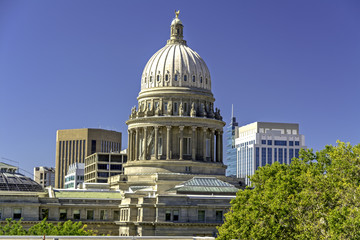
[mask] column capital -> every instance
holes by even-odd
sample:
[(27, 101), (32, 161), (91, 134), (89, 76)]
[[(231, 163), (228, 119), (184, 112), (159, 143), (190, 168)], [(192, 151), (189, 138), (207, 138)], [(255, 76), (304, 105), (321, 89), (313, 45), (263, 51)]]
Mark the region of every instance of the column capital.
[(195, 126), (190, 127), (192, 128), (192, 131), (195, 131), (197, 127)]
[(212, 134), (216, 133), (215, 132), (215, 129), (211, 129)]
[(184, 128), (184, 126), (179, 126), (179, 128), (182, 132)]
[(170, 130), (172, 127), (173, 126), (166, 126), (167, 130)]
[(207, 127), (203, 127), (203, 131), (206, 132), (208, 128)]

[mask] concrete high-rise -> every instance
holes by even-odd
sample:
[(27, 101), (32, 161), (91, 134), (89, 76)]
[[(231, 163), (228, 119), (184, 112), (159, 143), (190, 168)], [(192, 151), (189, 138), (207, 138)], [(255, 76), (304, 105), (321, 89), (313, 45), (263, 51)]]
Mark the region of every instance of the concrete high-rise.
[(232, 111), (231, 120), (228, 126), (227, 125), (226, 136), (226, 162), (227, 168), (226, 175), (229, 176), (236, 176), (237, 156), (237, 151), (235, 145), (235, 140), (237, 136), (238, 123), (237, 123), (233, 113), (233, 105), (232, 107)]
[(67, 173), (69, 165), (76, 163), (84, 163), (84, 158), (96, 152), (121, 152), (121, 133), (119, 132), (109, 130), (84, 128), (85, 129), (75, 129), (59, 130), (57, 131), (56, 146), (56, 154), (55, 177), (55, 188), (63, 188), (64, 184), (65, 176)]
[(245, 178), (245, 181), (248, 185), (250, 182), (247, 176), (251, 176), (260, 167), (277, 162), (281, 164), (290, 164), (293, 157), (299, 157), (299, 150), (302, 148), (306, 148), (304, 135), (299, 134), (299, 124), (293, 123), (282, 123), (260, 122), (255, 122), (238, 128), (238, 136), (235, 141), (237, 152), (237, 177), (241, 178)]
[(50, 186), (54, 187), (55, 185), (55, 169), (51, 167), (46, 167), (40, 166), (42, 167), (35, 167), (34, 170), (34, 181), (35, 181), (44, 187)]

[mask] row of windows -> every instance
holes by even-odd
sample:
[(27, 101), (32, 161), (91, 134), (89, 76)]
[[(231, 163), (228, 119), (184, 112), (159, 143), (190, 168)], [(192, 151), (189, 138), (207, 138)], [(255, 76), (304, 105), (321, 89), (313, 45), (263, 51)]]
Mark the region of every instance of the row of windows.
[[(178, 74), (175, 74), (174, 76), (174, 80), (177, 81), (179, 80)], [(188, 76), (186, 75), (183, 76), (183, 81), (188, 81)], [(165, 81), (169, 81), (169, 76), (167, 73), (165, 76)], [(192, 77), (192, 82), (196, 82), (196, 77), (194, 74)], [(156, 79), (159, 83), (161, 79), (160, 80), (160, 75), (158, 75), (157, 74)], [(150, 76), (149, 81), (151, 84), (153, 81), (153, 80), (152, 76)], [(203, 83), (203, 78), (204, 77), (200, 76), (200, 83)], [(205, 84), (208, 84), (208, 78), (205, 78)], [(147, 83), (147, 77), (144, 78), (144, 83)]]
[[(289, 158), (287, 158), (287, 149), (285, 148), (261, 148), (261, 165), (264, 166), (267, 164), (271, 164), (273, 163), (272, 158), (272, 151), (274, 151), (274, 162), (278, 161), (281, 164), (286, 163), (290, 164), (292, 159), (293, 157), (294, 159), (294, 149), (289, 149)], [(257, 147), (255, 151), (255, 157), (256, 157), (255, 161), (256, 165), (256, 169), (260, 166), (259, 161), (260, 161), (259, 148)], [(301, 149), (295, 149), (295, 157), (299, 159), (299, 150)]]
[[(180, 220), (179, 210), (177, 209), (173, 210), (166, 210), (165, 213), (165, 221), (171, 221), (176, 222)], [(200, 209), (199, 209), (197, 213), (197, 221), (200, 222), (205, 222), (206, 220), (206, 210)], [(218, 222), (222, 222), (223, 220), (223, 210), (216, 210), (215, 213), (215, 221)]]
[[(287, 146), (287, 141), (275, 140), (274, 141), (274, 145), (277, 146)], [(261, 144), (266, 145), (266, 144), (269, 145), (273, 145), (273, 141), (271, 140), (261, 140)], [(289, 146), (294, 146), (294, 142), (295, 142), (295, 146), (299, 146), (300, 144), (300, 142), (298, 141), (289, 141)]]
[[(99, 220), (110, 220), (109, 213), (110, 212), (106, 209), (100, 209), (99, 212)], [(96, 211), (92, 209), (88, 209), (87, 211), (86, 209), (86, 220), (94, 220), (95, 212)], [(80, 220), (81, 218), (80, 211), (79, 209), (76, 209), (72, 210), (72, 219), (76, 220)], [(67, 209), (60, 209), (60, 218), (59, 220), (63, 221), (68, 220), (67, 213)], [(112, 219), (113, 220), (118, 221), (120, 217), (120, 211), (118, 210), (113, 210)], [(42, 209), (42, 218), (48, 218), (48, 209)]]
[[(75, 175), (70, 175), (72, 176), (69, 176), (65, 178), (65, 182), (67, 182), (75, 180)], [(77, 180), (84, 180), (84, 176), (82, 175), (77, 175)]]

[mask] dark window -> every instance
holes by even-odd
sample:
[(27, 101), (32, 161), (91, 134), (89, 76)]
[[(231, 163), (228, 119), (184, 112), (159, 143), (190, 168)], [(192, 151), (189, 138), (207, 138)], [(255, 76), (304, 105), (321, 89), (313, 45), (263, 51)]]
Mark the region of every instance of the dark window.
[(98, 169), (104, 170), (108, 170), (109, 169), (109, 165), (107, 164), (98, 164)]
[(152, 76), (150, 76), (150, 83), (152, 83)]
[(289, 164), (290, 164), (292, 159), (294, 156), (294, 150), (293, 149), (289, 149)]
[(178, 75), (176, 73), (175, 75), (175, 81), (179, 80), (178, 79)]
[(282, 164), (283, 164), (283, 150), (284, 149), (280, 148), (278, 150), (279, 163)]
[(298, 158), (299, 158), (299, 149), (295, 149), (295, 157)]
[(157, 81), (160, 81), (160, 77), (161, 76), (157, 75)]
[(265, 166), (266, 164), (266, 148), (263, 148), (261, 149), (262, 153), (262, 166)]
[(223, 211), (216, 211), (216, 222), (222, 222), (223, 220)]
[(107, 172), (98, 172), (98, 177), (107, 177), (105, 178), (109, 177), (109, 173)]
[(195, 76), (193, 76), (193, 82), (195, 82), (196, 78), (195, 80)]
[(266, 140), (261, 140), (261, 144), (266, 144)]
[(107, 210), (100, 210), (100, 220), (106, 220), (107, 218)]
[(278, 161), (277, 156), (277, 148), (274, 148), (274, 162), (277, 161)]
[(113, 220), (115, 221), (119, 221), (120, 219), (120, 211), (118, 210), (114, 210), (113, 215)]
[(293, 141), (289, 141), (289, 146), (294, 146), (294, 142)]
[(173, 221), (179, 221), (179, 211), (178, 210), (174, 210), (173, 213)]
[(170, 210), (166, 210), (165, 215), (165, 221), (171, 221), (171, 211)]
[(187, 75), (184, 75), (184, 81), (187, 81)]
[(276, 140), (274, 141), (274, 145), (281, 146), (286, 146), (287, 145), (286, 141), (282, 141)]
[(165, 80), (168, 81), (168, 75), (165, 75)]
[(208, 80), (207, 77), (205, 83), (208, 84)]
[(259, 153), (259, 149), (260, 148), (256, 147), (256, 154), (255, 152), (256, 156), (256, 171), (260, 165), (258, 164), (260, 164)]
[(203, 81), (202, 75), (200, 78), (200, 83), (204, 82)]
[(49, 209), (41, 209), (41, 220), (46, 218), (47, 219), (48, 219), (49, 211)]
[(287, 150), (285, 147), (284, 152), (284, 163), (286, 163), (287, 159)]
[(80, 210), (73, 210), (73, 219), (75, 220), (79, 220), (80, 218)]
[(65, 209), (60, 209), (60, 220), (63, 221), (67, 219), (67, 210)]
[(205, 220), (205, 210), (198, 210), (198, 221), (200, 222), (204, 222)]
[(295, 146), (299, 146), (299, 141), (295, 141)]
[(110, 165), (110, 169), (113, 170), (122, 170), (122, 165)]
[(268, 145), (272, 145), (272, 140), (268, 140), (267, 143)]
[(13, 219), (20, 219), (22, 214), (22, 209), (20, 208), (14, 208), (13, 211)]
[(87, 210), (87, 220), (93, 220), (94, 218), (94, 210)]
[(272, 148), (268, 148), (268, 157), (267, 155), (268, 159), (268, 164), (272, 164)]
[(92, 140), (91, 143), (91, 154), (95, 153), (96, 151), (96, 140)]

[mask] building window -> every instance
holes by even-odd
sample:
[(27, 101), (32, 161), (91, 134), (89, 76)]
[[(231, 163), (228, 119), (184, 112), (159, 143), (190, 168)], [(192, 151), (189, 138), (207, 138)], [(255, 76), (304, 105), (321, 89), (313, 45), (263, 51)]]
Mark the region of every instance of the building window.
[(186, 166), (185, 168), (185, 172), (191, 172), (191, 166)]
[(120, 219), (120, 211), (118, 210), (114, 210), (113, 213), (113, 220), (115, 221), (119, 221)]
[(255, 150), (256, 152), (255, 151), (256, 165), (256, 170), (259, 168), (260, 164), (260, 158), (259, 154), (260, 156), (259, 149), (257, 146)]
[(59, 210), (60, 212), (60, 220), (63, 221), (67, 219), (67, 210), (65, 209), (61, 209)]
[(267, 155), (268, 159), (268, 164), (272, 164), (272, 148), (268, 148), (268, 157)]
[(289, 164), (290, 164), (292, 159), (294, 156), (294, 150), (293, 149), (289, 149)]
[(203, 81), (202, 75), (200, 78), (200, 83), (204, 82)]
[(179, 75), (175, 74), (175, 81), (178, 81), (178, 76)]
[(205, 210), (198, 210), (198, 222), (205, 222)]
[(284, 152), (284, 163), (288, 162), (287, 161), (287, 150), (285, 147)]
[(223, 220), (223, 211), (217, 210), (215, 215), (216, 219), (215, 218), (216, 222), (222, 222)]
[(178, 106), (176, 101), (175, 103), (174, 101), (174, 114), (177, 114), (178, 111), (178, 107), (176, 106)]
[(274, 148), (274, 162), (277, 161), (278, 161), (277, 156), (277, 148)]
[(157, 80), (159, 83), (160, 79), (160, 76), (158, 74), (157, 76)]
[(49, 209), (41, 209), (41, 220), (46, 219), (44, 218), (48, 219), (49, 215)]
[(261, 140), (261, 144), (266, 144), (266, 140)]
[(96, 151), (96, 140), (92, 140), (91, 143), (91, 154), (95, 153)]
[(283, 164), (283, 150), (284, 149), (280, 148), (278, 150), (279, 163), (282, 164)]
[(13, 219), (20, 219), (22, 215), (22, 209), (20, 208), (14, 208), (13, 211)]
[(272, 145), (272, 140), (268, 140), (267, 143), (268, 145)]
[(144, 83), (146, 83), (146, 76), (144, 79)]
[(100, 210), (100, 220), (107, 220), (107, 210)]
[(173, 221), (179, 221), (179, 210), (174, 210), (173, 213)]
[(295, 157), (298, 158), (299, 158), (299, 149), (295, 149)]
[(73, 219), (75, 220), (79, 220), (80, 218), (80, 210), (73, 210)]
[(205, 84), (208, 84), (208, 79), (206, 78)]
[(170, 210), (166, 210), (165, 215), (165, 221), (171, 221), (171, 211)]
[(94, 220), (94, 210), (87, 210), (87, 218), (85, 219), (90, 220)]
[(152, 76), (150, 76), (150, 83), (152, 83)]
[(184, 81), (187, 81), (187, 75), (184, 75)]
[(195, 76), (194, 75), (192, 79), (194, 83), (196, 80)]
[(295, 146), (299, 146), (299, 141), (295, 141)]
[(168, 80), (168, 75), (165, 75), (165, 80), (168, 81), (169, 79)]
[(191, 138), (189, 137), (185, 137), (187, 138), (183, 138), (183, 154), (186, 155), (191, 155)]
[(266, 164), (266, 148), (262, 148), (261, 151), (262, 149), (262, 158), (261, 156), (262, 160), (262, 166), (265, 166)]
[(294, 146), (294, 142), (293, 141), (289, 141), (289, 146)]
[(276, 140), (274, 141), (274, 145), (281, 146), (286, 146), (287, 145), (286, 141), (282, 141)]

